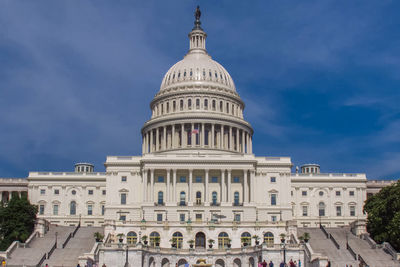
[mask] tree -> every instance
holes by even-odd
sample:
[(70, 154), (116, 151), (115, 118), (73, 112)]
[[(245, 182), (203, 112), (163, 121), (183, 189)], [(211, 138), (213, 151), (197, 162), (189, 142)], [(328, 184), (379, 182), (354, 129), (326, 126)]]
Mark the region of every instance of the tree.
[(37, 206), (31, 205), (26, 197), (19, 198), (19, 195), (14, 195), (8, 203), (0, 202), (0, 250), (6, 250), (13, 241), (17, 240), (21, 242), (25, 242), (25, 241), (30, 235), (33, 232), (36, 218), (37, 210), (38, 212)]
[(368, 213), (367, 224), (367, 229), (373, 239), (378, 243), (385, 242), (389, 242), (396, 250), (400, 250), (400, 180), (398, 182), (390, 186), (385, 187), (377, 194), (368, 198), (364, 206), (364, 211)]

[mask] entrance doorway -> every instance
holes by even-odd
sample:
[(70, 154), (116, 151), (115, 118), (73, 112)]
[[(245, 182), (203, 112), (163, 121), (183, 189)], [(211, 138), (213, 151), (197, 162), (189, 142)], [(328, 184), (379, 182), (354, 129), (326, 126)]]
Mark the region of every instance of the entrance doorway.
[(206, 241), (205, 234), (202, 232), (198, 232), (195, 237), (195, 247), (198, 248), (205, 248), (206, 246)]

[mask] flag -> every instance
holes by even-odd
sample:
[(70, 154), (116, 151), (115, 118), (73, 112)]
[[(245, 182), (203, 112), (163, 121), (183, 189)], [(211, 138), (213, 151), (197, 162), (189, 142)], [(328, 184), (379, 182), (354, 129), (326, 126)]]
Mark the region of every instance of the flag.
[(193, 129), (191, 132), (191, 134), (198, 134), (199, 132), (199, 130), (197, 129)]

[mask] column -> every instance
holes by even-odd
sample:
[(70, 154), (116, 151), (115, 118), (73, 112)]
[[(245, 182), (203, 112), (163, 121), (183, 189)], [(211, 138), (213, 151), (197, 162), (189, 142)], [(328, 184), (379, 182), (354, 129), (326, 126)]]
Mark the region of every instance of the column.
[(170, 194), (171, 196), (170, 189), (170, 169), (167, 169), (167, 191), (166, 198), (167, 202), (170, 202), (171, 200)]
[(255, 172), (254, 170), (250, 170), (250, 202), (254, 202), (255, 200)]
[(177, 202), (176, 197), (176, 186), (177, 174), (177, 170), (175, 169), (173, 169), (173, 200), (175, 204)]
[(195, 145), (195, 141), (197, 140), (195, 140), (193, 132), (194, 128), (194, 123), (191, 123), (191, 134), (190, 132), (191, 138), (191, 147), (194, 147)]
[(228, 194), (227, 201), (230, 203), (232, 203), (231, 188), (231, 174), (232, 170), (229, 169), (228, 172), (228, 184), (227, 182), (228, 186), (227, 185), (228, 189)]
[(244, 183), (243, 186), (243, 202), (249, 202), (248, 195), (248, 172), (249, 171), (245, 170), (243, 172), (243, 178), (244, 176), (243, 183)]
[(153, 136), (153, 128), (150, 132), (150, 153), (154, 151), (153, 144), (153, 139), (154, 141)]
[(182, 143), (181, 147), (184, 148), (187, 146), (187, 136), (185, 132), (185, 128), (184, 124), (181, 124), (181, 139)]
[(238, 147), (240, 147), (239, 140), (239, 136), (240, 138), (239, 134), (239, 130), (240, 129), (236, 128), (236, 151), (239, 152), (240, 152), (240, 148)]
[(208, 187), (209, 179), (209, 171), (207, 168), (205, 171), (205, 197), (204, 199), (206, 200), (204, 200), (207, 205), (209, 201), (209, 199), (208, 201), (209, 197)]
[(158, 151), (159, 149), (159, 140), (160, 142), (159, 137), (159, 127), (157, 127), (156, 130), (156, 146), (155, 151)]
[(250, 154), (249, 149), (249, 133), (246, 132), (246, 140), (247, 150), (247, 154)]
[(245, 133), (243, 129), (242, 132), (242, 142), (241, 147), (242, 151), (240, 152), (245, 153)]
[(151, 173), (150, 182), (151, 186), (150, 191), (150, 201), (153, 202), (154, 202), (154, 169), (151, 169)]
[(193, 194), (192, 189), (193, 189), (192, 185), (193, 171), (191, 168), (189, 171), (189, 191), (188, 202), (192, 203), (192, 198)]
[(221, 170), (221, 203), (224, 202), (226, 202), (226, 198), (225, 181), (225, 170)]
[(214, 148), (214, 130), (215, 126), (213, 123), (211, 126), (211, 144), (208, 145), (212, 148)]
[(220, 149), (224, 149), (224, 127), (225, 126), (221, 125), (220, 130)]
[(145, 134), (143, 134), (142, 137), (142, 154), (143, 154), (147, 153), (145, 151)]
[(205, 128), (204, 130), (205, 125), (203, 122), (201, 125), (201, 136), (200, 143), (201, 147), (204, 147), (205, 141)]
[(171, 142), (171, 148), (174, 149), (176, 148), (175, 143), (175, 124), (173, 124), (172, 127)]
[(142, 172), (143, 182), (143, 202), (147, 202), (147, 191), (148, 193), (147, 184), (147, 180), (148, 180), (147, 178), (148, 174), (147, 170), (143, 170)]
[(163, 149), (166, 150), (167, 148), (167, 134), (166, 136), (167, 131), (167, 127), (165, 125), (163, 128)]
[(232, 150), (234, 149), (233, 142), (232, 132), (232, 128), (233, 127), (229, 126), (229, 140), (228, 145), (229, 143), (229, 148), (227, 149)]
[(250, 136), (249, 139), (250, 143), (249, 141), (249, 150), (251, 154), (252, 152), (252, 136)]

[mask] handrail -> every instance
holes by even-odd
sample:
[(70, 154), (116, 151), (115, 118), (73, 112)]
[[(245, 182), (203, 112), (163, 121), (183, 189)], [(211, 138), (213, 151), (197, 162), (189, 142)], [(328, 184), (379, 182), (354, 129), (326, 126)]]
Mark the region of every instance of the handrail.
[(75, 237), (76, 232), (77, 232), (81, 225), (80, 222), (79, 222), (77, 226), (73, 232), (72, 235), (72, 237)]
[(371, 247), (372, 249), (376, 249), (377, 245), (375, 241), (372, 239), (368, 233), (365, 233), (361, 235), (362, 238), (367, 241), (367, 242)]
[(371, 266), (367, 264), (365, 260), (364, 260), (360, 254), (358, 254), (358, 259), (362, 265), (363, 266)]
[(72, 233), (70, 233), (67, 238), (62, 245), (63, 250), (64, 249), (69, 241), (72, 237)]
[(354, 251), (347, 242), (346, 244), (346, 248), (354, 258), (356, 261), (357, 259), (357, 255)]
[(42, 264), (46, 258), (46, 253), (45, 253), (40, 260), (38, 264), (36, 264), (36, 267), (41, 267)]
[(47, 257), (45, 258), (49, 259), (53, 252), (56, 248), (57, 244), (57, 243), (56, 241), (50, 250), (47, 254)]
[(333, 242), (337, 249), (340, 249), (340, 246), (331, 233), (330, 235), (329, 233), (329, 237), (332, 242)]
[(325, 228), (321, 223), (319, 227), (321, 229), (324, 234), (325, 234), (326, 238), (329, 238), (329, 235)]
[(25, 242), (25, 247), (27, 247), (27, 244), (29, 248), (29, 245), (39, 233), (38, 231), (34, 231), (30, 236)]

